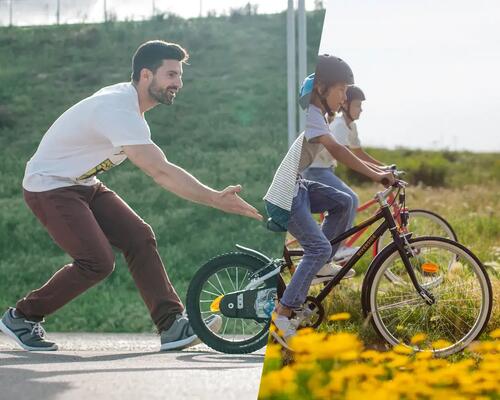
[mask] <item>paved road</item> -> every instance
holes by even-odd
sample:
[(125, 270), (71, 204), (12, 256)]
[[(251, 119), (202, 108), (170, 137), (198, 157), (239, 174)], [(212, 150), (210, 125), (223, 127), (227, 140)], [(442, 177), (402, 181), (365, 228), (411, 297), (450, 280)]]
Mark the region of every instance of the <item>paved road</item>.
[(0, 400), (44, 400), (48, 399), (95, 400), (142, 400), (212, 399), (234, 400), (256, 400), (262, 367), (264, 351), (247, 355), (227, 355), (214, 352), (203, 344), (178, 352), (159, 352), (159, 337), (152, 334), (110, 334), (68, 333), (50, 334), (50, 338), (57, 342), (60, 350), (56, 352), (26, 352), (21, 350), (0, 332)]

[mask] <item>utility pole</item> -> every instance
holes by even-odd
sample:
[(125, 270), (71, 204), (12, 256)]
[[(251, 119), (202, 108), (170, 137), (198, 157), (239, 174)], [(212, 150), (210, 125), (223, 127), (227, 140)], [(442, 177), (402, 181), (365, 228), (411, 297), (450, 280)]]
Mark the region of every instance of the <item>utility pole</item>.
[[(307, 74), (307, 31), (306, 19), (305, 6), (305, 0), (298, 0), (298, 86), (300, 86), (303, 80)], [(303, 131), (305, 128), (305, 112), (299, 108), (299, 131)]]
[(200, 0), (199, 3), (199, 11), (200, 9), (199, 14), (200, 19), (202, 16), (202, 0)]
[(296, 56), (295, 33), (295, 19), (294, 0), (288, 0), (287, 19), (287, 103), (288, 125), (288, 148), (292, 145), (296, 137), (296, 106), (297, 102), (296, 100), (297, 96), (296, 94), (297, 90), (296, 83)]
[(60, 23), (60, 0), (57, 0), (56, 17), (56, 22), (58, 26)]
[(104, 14), (104, 22), (107, 22), (107, 7), (106, 0), (103, 0)]
[[(288, 132), (288, 143), (290, 147), (297, 135), (297, 110), (298, 90), (303, 80), (307, 74), (307, 49), (305, 0), (298, 0), (298, 15), (297, 22), (298, 28), (296, 33), (295, 18), (294, 0), (288, 0), (287, 19), (287, 88)], [(306, 117), (305, 112), (299, 109), (299, 131), (304, 130)], [(298, 47), (296, 44), (298, 35)]]
[(9, 26), (12, 27), (13, 23), (13, 0), (10, 0), (9, 3)]

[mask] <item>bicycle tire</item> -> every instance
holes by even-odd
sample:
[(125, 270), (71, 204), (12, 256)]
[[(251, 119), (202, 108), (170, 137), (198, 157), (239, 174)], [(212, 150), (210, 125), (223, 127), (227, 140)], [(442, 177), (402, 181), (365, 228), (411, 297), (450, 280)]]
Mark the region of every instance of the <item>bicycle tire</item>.
[[(484, 267), (476, 256), (463, 245), (448, 239), (436, 237), (411, 238), (409, 242), (413, 249), (421, 249), (426, 246), (438, 249), (448, 249), (465, 261), (470, 263), (477, 277), (481, 290), (481, 305), (478, 315), (475, 319), (472, 329), (450, 346), (431, 350), (436, 356), (447, 356), (461, 351), (481, 334), (485, 328), (491, 315), (493, 294), (490, 280)], [(382, 250), (372, 262), (363, 281), (362, 292), (362, 305), (364, 316), (370, 318), (371, 324), (378, 335), (391, 345), (395, 345), (401, 342), (388, 328), (380, 315), (380, 309), (384, 307), (377, 307), (377, 291), (382, 279), (386, 278), (384, 269), (389, 268), (390, 262), (401, 257), (394, 243)], [(446, 310), (454, 303), (445, 303), (451, 301), (443, 296), (443, 300), (437, 299), (435, 306), (442, 300)], [(410, 316), (413, 312), (412, 308), (416, 309), (421, 306), (413, 303), (406, 304), (410, 311)], [(432, 321), (431, 312), (427, 308), (425, 318)], [(389, 292), (383, 287), (381, 291), (382, 297)], [(405, 342), (404, 344), (417, 350), (421, 350)], [(393, 318), (389, 325), (395, 323)], [(414, 299), (419, 300), (417, 295)], [(464, 301), (462, 300), (450, 300), (453, 301)], [(427, 322), (422, 319), (422, 323)], [(432, 322), (426, 326), (434, 324)]]
[[(197, 335), (206, 345), (219, 352), (231, 354), (241, 354), (250, 353), (260, 349), (266, 345), (268, 341), (270, 320), (265, 323), (260, 331), (253, 336), (245, 340), (237, 341), (228, 340), (213, 332), (205, 325), (201, 311), (200, 304), (200, 298), (203, 287), (207, 280), (217, 272), (236, 265), (253, 273), (265, 265), (263, 261), (245, 253), (237, 252), (233, 252), (218, 256), (210, 260), (197, 271), (190, 283), (187, 294), (186, 307), (187, 312), (192, 328)], [(283, 282), (279, 282), (281, 278), (279, 274), (267, 281), (266, 280), (264, 287), (278, 287), (278, 291), (283, 291)]]

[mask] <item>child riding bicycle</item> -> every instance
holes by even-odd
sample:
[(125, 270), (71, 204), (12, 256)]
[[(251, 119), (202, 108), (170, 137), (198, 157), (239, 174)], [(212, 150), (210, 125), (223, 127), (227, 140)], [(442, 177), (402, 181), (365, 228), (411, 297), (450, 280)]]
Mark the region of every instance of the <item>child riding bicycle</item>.
[[(382, 167), (385, 165), (364, 151), (361, 146), (355, 121), (358, 120), (362, 111), (362, 102), (366, 99), (362, 90), (358, 87), (353, 85), (347, 88), (346, 94), (347, 100), (342, 104), (340, 110), (343, 112), (334, 116), (333, 121), (329, 123), (331, 133), (337, 142), (348, 147), (355, 155), (366, 163), (370, 163), (377, 167)], [(303, 177), (308, 180), (316, 181), (335, 188), (342, 192), (348, 194), (352, 201), (352, 205), (349, 211), (349, 216), (348, 229), (353, 226), (356, 215), (356, 211), (359, 205), (359, 200), (357, 194), (343, 181), (335, 174), (335, 169), (337, 165), (336, 161), (326, 149), (323, 149), (315, 158), (312, 163), (303, 173)], [(335, 255), (335, 260), (343, 260), (353, 255), (358, 249), (358, 247), (347, 247), (342, 244), (337, 251)], [(314, 79), (314, 74), (306, 78), (305, 83), (301, 89), (301, 94), (310, 93), (307, 83), (309, 79)]]
[[(352, 70), (344, 60), (331, 55), (319, 55), (317, 63), (314, 82), (307, 114), (305, 131), (301, 133), (292, 145), (281, 163), (265, 196), (266, 208), (271, 221), (289, 232), (296, 238), (304, 250), (304, 255), (276, 308), (273, 318), (276, 330), (271, 333), (279, 343), (286, 347), (289, 339), (295, 335), (298, 323), (292, 317), (294, 311), (300, 310), (305, 300), (313, 279), (319, 270), (326, 264), (330, 263), (338, 247), (330, 244), (329, 239), (346, 230), (352, 201), (348, 195), (336, 189), (318, 182), (304, 180), (300, 174), (309, 166), (320, 151), (325, 148), (339, 162), (377, 182), (381, 182), (384, 178), (391, 184), (395, 181), (392, 174), (367, 165), (357, 157), (346, 147), (338, 143), (330, 133), (326, 115), (333, 116), (346, 99), (346, 90), (354, 81)], [(311, 214), (328, 211), (328, 215), (320, 228)]]

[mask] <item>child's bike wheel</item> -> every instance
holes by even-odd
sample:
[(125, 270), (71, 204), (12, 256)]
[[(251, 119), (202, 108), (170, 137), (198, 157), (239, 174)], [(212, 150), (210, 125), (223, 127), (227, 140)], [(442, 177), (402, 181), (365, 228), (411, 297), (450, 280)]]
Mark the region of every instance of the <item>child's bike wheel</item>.
[[(235, 252), (222, 255), (214, 258), (201, 267), (194, 276), (188, 288), (186, 307), (191, 326), (200, 339), (211, 348), (224, 353), (240, 354), (253, 352), (267, 345), (270, 322), (270, 317), (258, 319), (228, 317), (221, 313), (219, 305), (223, 296), (229, 293), (243, 290), (250, 281), (253, 273), (265, 266), (265, 262), (247, 254)], [(282, 291), (282, 281), (278, 273), (260, 285), (258, 289), (273, 289), (275, 298), (278, 282), (280, 282), (280, 287), (278, 291)], [(212, 315), (218, 315), (222, 320), (222, 324), (218, 332), (211, 331), (203, 320)]]
[[(492, 307), (492, 287), (488, 276), (483, 266), (474, 254), (462, 245), (447, 239), (435, 237), (422, 237), (408, 240), (413, 254), (409, 259), (419, 284), (434, 296), (435, 302), (431, 306), (418, 294), (411, 281), (395, 244), (385, 247), (372, 263), (369, 268), (363, 283), (362, 296), (362, 303), (365, 316), (369, 316), (376, 332), (391, 345), (402, 344), (416, 351), (430, 351), (439, 356), (447, 356), (462, 350), (482, 333), (488, 322)], [(387, 278), (387, 272), (390, 268), (393, 279)]]

